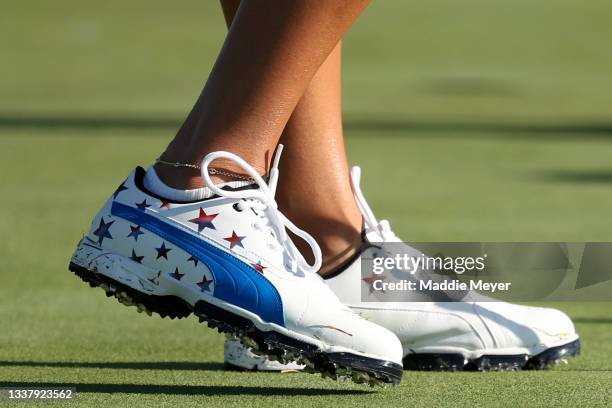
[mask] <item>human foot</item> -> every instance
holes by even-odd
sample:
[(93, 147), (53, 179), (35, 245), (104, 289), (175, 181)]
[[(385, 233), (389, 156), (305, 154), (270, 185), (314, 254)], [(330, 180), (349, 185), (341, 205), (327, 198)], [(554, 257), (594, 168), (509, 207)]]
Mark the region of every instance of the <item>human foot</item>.
[[(401, 345), (396, 336), (387, 330), (356, 315), (343, 305), (316, 273), (321, 264), (320, 250), (312, 238), (297, 228), (277, 210), (274, 194), (278, 172), (278, 155), (267, 184), (245, 161), (230, 153), (217, 151), (206, 156), (202, 164), (202, 175), (214, 196), (194, 202), (171, 202), (146, 190), (143, 184), (144, 170), (138, 167), (114, 192), (94, 219), (89, 232), (79, 243), (70, 263), (70, 269), (93, 287), (100, 287), (126, 305), (137, 307), (139, 312), (182, 318), (192, 313), (209, 326), (240, 340), (250, 348), (282, 362), (297, 360), (311, 371), (333, 378), (348, 377), (359, 383), (379, 384), (399, 382), (402, 376)], [(221, 188), (213, 184), (207, 171), (210, 163), (219, 158), (232, 160), (253, 178), (254, 184), (239, 189)], [(316, 261), (311, 265), (306, 262), (287, 235), (286, 229), (309, 243)]]
[[(576, 355), (580, 349), (580, 342), (571, 320), (563, 312), (553, 309), (530, 307), (495, 301), (477, 302), (362, 302), (361, 297), (362, 280), (360, 259), (356, 259), (340, 273), (325, 281), (342, 302), (358, 314), (371, 321), (387, 328), (398, 336), (403, 346), (404, 368), (415, 370), (453, 371), (468, 370), (513, 370), (530, 368), (541, 369), (557, 363), (563, 358)], [(419, 254), (417, 250), (406, 245), (393, 233), (388, 222), (376, 220), (359, 187), (360, 169), (354, 168), (351, 175), (355, 197), (365, 221), (365, 240), (368, 245), (389, 242), (405, 246), (401, 252)], [(234, 350), (240, 346), (231, 344), (225, 347), (234, 352), (225, 354), (225, 364), (246, 369), (280, 370), (288, 367), (267, 365), (265, 359), (254, 355), (247, 350)]]

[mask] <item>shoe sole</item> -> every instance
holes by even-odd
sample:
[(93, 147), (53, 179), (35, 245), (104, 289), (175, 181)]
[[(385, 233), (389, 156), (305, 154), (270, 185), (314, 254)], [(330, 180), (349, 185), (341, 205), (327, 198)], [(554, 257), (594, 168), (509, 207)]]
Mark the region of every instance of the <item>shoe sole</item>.
[(566, 358), (578, 355), (580, 351), (580, 340), (576, 339), (563, 345), (552, 347), (538, 354), (531, 356), (527, 354), (511, 355), (485, 355), (471, 360), (458, 353), (439, 353), (407, 354), (403, 360), (404, 368), (408, 370), (419, 371), (505, 371), (532, 370), (541, 370), (567, 362)]
[(179, 297), (169, 295), (164, 296), (145, 294), (96, 271), (71, 262), (68, 268), (92, 288), (99, 287), (105, 291), (107, 297), (115, 297), (124, 306), (135, 306), (139, 314), (143, 312), (150, 316), (154, 313), (171, 319), (187, 317), (193, 313), (201, 323), (207, 322), (208, 327), (217, 329), (219, 333), (224, 333), (230, 338), (239, 339), (243, 345), (252, 349), (254, 353), (267, 356), (284, 364), (295, 361), (306, 366), (303, 372), (320, 373), (322, 377), (337, 380), (351, 380), (358, 384), (367, 384), (373, 386), (395, 385), (400, 383), (403, 372), (402, 366), (395, 363), (344, 352), (324, 352), (317, 346), (298, 340), (277, 332), (259, 330), (251, 320), (199, 299), (193, 306)]
[[(544, 370), (567, 362), (566, 358), (576, 356), (580, 351), (580, 340), (578, 339), (564, 345), (553, 347), (531, 357), (527, 354), (517, 355), (486, 355), (473, 359), (468, 359), (458, 353), (448, 353), (410, 354), (404, 357), (404, 369), (411, 371), (439, 371), (443, 372), (466, 371), (480, 371), (485, 372), (494, 371)], [(255, 364), (250, 368), (240, 366), (225, 360), (225, 369), (235, 371), (245, 371), (278, 372), (283, 370), (275, 369), (261, 369)], [(300, 369), (287, 371), (300, 371)]]

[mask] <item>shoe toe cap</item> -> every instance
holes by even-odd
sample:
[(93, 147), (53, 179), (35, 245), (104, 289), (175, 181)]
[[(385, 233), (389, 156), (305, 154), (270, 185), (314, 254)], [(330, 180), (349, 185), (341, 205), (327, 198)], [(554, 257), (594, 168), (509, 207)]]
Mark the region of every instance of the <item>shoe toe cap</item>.
[(339, 351), (352, 351), (357, 352), (368, 357), (391, 362), (401, 364), (403, 355), (403, 350), (400, 341), (396, 335), (385, 328), (351, 313), (344, 316), (339, 320), (337, 325), (331, 324), (320, 326), (316, 331), (316, 336), (323, 340), (328, 344), (332, 344), (329, 351), (333, 352), (335, 348)]
[(559, 310), (550, 308), (533, 308), (530, 312), (530, 320), (529, 325), (535, 330), (548, 337), (559, 338), (568, 338), (576, 335), (574, 324), (567, 314)]
[(572, 320), (563, 312), (557, 309), (506, 304), (481, 304), (478, 308), (480, 316), (486, 319), (488, 328), (497, 340), (501, 347), (523, 347), (534, 348), (542, 345), (551, 346), (576, 339), (576, 332)]

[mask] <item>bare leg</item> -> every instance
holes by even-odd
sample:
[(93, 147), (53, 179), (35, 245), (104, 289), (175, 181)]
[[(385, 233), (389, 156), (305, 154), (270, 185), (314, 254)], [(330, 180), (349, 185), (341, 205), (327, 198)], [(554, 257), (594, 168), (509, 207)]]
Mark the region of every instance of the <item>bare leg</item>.
[(299, 103), (286, 127), (281, 140), (285, 145), (282, 176), (279, 180), (278, 201), (283, 212), (299, 226), (309, 232), (317, 241), (321, 247), (323, 255), (323, 266), (319, 274), (324, 275), (332, 272), (352, 257), (361, 245), (362, 218), (351, 189), (343, 137), (341, 107), (341, 50), (339, 44), (318, 71)]
[[(240, 5), (218, 59), (196, 104), (176, 136), (162, 156), (164, 160), (175, 162), (196, 163), (208, 152), (216, 150), (228, 150), (240, 155), (263, 174), (268, 166), (270, 153), (274, 149), (291, 114), (312, 78), (347, 30), (367, 5), (370, 0), (244, 0)], [(156, 169), (163, 181), (174, 188), (191, 188), (204, 186), (197, 170), (158, 165)], [(230, 163), (216, 165), (233, 171)]]
[[(292, 114), (282, 134), (281, 142), (285, 144), (284, 157), (281, 165), (282, 173), (279, 183), (277, 198), (282, 211), (297, 225), (310, 233), (317, 241), (322, 248), (324, 262), (320, 274), (324, 275), (335, 270), (353, 256), (361, 244), (362, 217), (356, 204), (351, 190), (343, 137), (341, 106), (341, 46), (339, 42), (314, 76)], [(241, 0), (222, 0), (224, 14), (229, 27)], [(304, 248), (303, 254), (311, 252)], [(297, 241), (298, 246), (304, 243)]]

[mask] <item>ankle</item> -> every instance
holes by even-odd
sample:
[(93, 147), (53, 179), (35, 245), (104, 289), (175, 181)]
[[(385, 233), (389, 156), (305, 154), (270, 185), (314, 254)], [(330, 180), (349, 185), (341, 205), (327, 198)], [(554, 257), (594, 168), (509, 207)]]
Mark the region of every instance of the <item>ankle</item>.
[(200, 174), (200, 170), (191, 168), (181, 167), (174, 167), (157, 163), (153, 166), (155, 171), (162, 182), (171, 188), (185, 190), (196, 189), (205, 187), (205, 183)]
[[(318, 273), (323, 277), (333, 274), (339, 269), (343, 268), (347, 263), (352, 262), (356, 255), (361, 251), (363, 243), (362, 232), (362, 222), (361, 217), (358, 221), (350, 220), (333, 220), (322, 218), (318, 218), (306, 223), (298, 221), (296, 225), (306, 231), (317, 241), (322, 253), (322, 266)], [(306, 258), (308, 262), (312, 262), (312, 258), (309, 247), (300, 239), (294, 241), (300, 251)]]
[[(205, 182), (201, 175), (201, 171), (199, 164), (185, 163), (192, 166), (177, 166), (173, 165), (174, 161), (169, 160), (165, 159), (158, 159), (154, 166), (155, 171), (162, 182), (172, 188), (185, 190), (202, 188), (206, 186)], [(222, 159), (217, 159), (214, 167), (209, 167), (209, 173), (211, 181), (215, 184), (238, 181), (252, 181), (251, 176), (247, 174), (240, 168), (234, 165), (227, 165), (226, 161)], [(265, 173), (255, 167), (260, 175)], [(179, 160), (178, 163), (184, 163)]]
[[(306, 231), (317, 241), (323, 256), (323, 263), (318, 275), (326, 276), (334, 273), (353, 260), (360, 251), (363, 243), (362, 235), (363, 223), (363, 217), (353, 198), (341, 200), (337, 197), (331, 197), (325, 194), (312, 196), (310, 192), (306, 192), (306, 197), (295, 197), (295, 194), (285, 194), (281, 191), (278, 198), (279, 207), (285, 216), (294, 222), (296, 226)], [(313, 261), (309, 249), (302, 240), (295, 240), (296, 245), (309, 262)]]
[[(324, 253), (322, 266), (318, 274), (323, 277), (329, 277), (337, 273), (338, 271), (343, 269), (347, 264), (351, 264), (360, 253), (363, 245), (363, 241), (360, 233), (349, 242), (335, 242), (332, 246), (343, 249), (327, 249), (322, 252)], [(344, 248), (340, 247), (341, 244), (345, 245)]]

